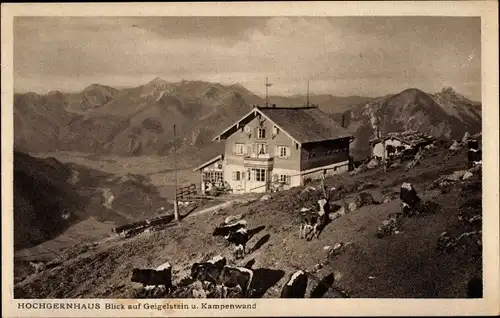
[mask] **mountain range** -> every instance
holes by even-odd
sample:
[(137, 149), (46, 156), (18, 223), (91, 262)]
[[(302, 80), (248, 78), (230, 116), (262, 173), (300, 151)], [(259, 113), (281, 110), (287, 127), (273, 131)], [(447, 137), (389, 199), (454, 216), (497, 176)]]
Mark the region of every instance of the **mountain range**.
[[(43, 95), (32, 93), (14, 94), (14, 144), (16, 149), (35, 153), (59, 150), (127, 155), (170, 154), (176, 148), (179, 153), (194, 157), (201, 161), (221, 152), (224, 145), (210, 141), (214, 135), (248, 111), (255, 104), (264, 105), (266, 101), (239, 84), (227, 85), (197, 81), (168, 82), (160, 78), (156, 78), (146, 84), (138, 87), (119, 89), (94, 83), (78, 93), (63, 93), (56, 91)], [(399, 93), (377, 98), (358, 96), (340, 97), (329, 95), (310, 95), (309, 101), (341, 123), (356, 137), (352, 150), (355, 155), (363, 156), (369, 153), (367, 141), (375, 135), (374, 123), (378, 123), (381, 133), (413, 129), (444, 138), (459, 138), (465, 131), (476, 132), (481, 130), (481, 104), (470, 100), (448, 87), (435, 94), (427, 93), (415, 88), (410, 88)], [(289, 97), (270, 96), (267, 102), (281, 106), (303, 106), (307, 98), (302, 94)], [(174, 124), (177, 131), (174, 139)]]

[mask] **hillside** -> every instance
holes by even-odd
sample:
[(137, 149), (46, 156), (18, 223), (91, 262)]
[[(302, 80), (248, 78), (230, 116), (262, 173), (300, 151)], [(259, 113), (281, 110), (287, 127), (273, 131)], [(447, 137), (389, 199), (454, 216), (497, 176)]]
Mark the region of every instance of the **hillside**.
[[(305, 241), (298, 238), (298, 211), (302, 207), (314, 204), (321, 194), (316, 183), (273, 194), (270, 199), (253, 201), (214, 213), (194, 214), (184, 219), (181, 224), (154, 232), (144, 233), (127, 239), (118, 237), (98, 244), (75, 247), (51, 262), (51, 266), (37, 274), (32, 275), (15, 285), (15, 298), (129, 298), (138, 296), (138, 286), (129, 281), (133, 267), (157, 266), (167, 261), (173, 265), (174, 284), (179, 286), (188, 273), (193, 262), (204, 260), (218, 254), (226, 256), (230, 264), (246, 265), (254, 270), (253, 288), (255, 297), (278, 297), (287, 276), (297, 269), (307, 270), (311, 274), (306, 297), (341, 297), (340, 290), (355, 298), (465, 298), (467, 280), (474, 276), (481, 277), (482, 261), (480, 235), (477, 242), (473, 236), (463, 238), (455, 248), (444, 251), (437, 249), (441, 233), (446, 232), (454, 238), (477, 228), (477, 224), (471, 229), (467, 219), (481, 215), (481, 172), (477, 170), (466, 180), (444, 176), (466, 168), (466, 151), (454, 155), (444, 148), (425, 154), (419, 166), (410, 171), (405, 171), (402, 165), (385, 173), (379, 168), (353, 175), (345, 174), (330, 178), (324, 181), (334, 200), (343, 199), (350, 201), (362, 192), (370, 193), (380, 204), (367, 203), (334, 220), (326, 227), (317, 240)], [(411, 182), (422, 199), (432, 201), (440, 207), (437, 212), (399, 219), (396, 230), (392, 235), (376, 238), (377, 227), (392, 214), (400, 211), (399, 188), (402, 182)], [(233, 260), (232, 249), (211, 235), (213, 228), (227, 216), (241, 214), (248, 223), (252, 237), (248, 245), (249, 254), (240, 261)], [(174, 297), (190, 296), (189, 287), (179, 287)], [(438, 187), (434, 186), (437, 179), (441, 180)]]
[[(151, 185), (147, 177), (132, 175), (117, 176), (83, 167), (75, 164), (64, 164), (54, 158), (37, 158), (15, 150), (14, 155), (14, 238), (15, 250), (30, 248), (46, 242), (63, 233), (69, 228), (76, 224), (92, 217), (101, 222), (110, 222), (116, 225), (120, 225), (156, 214), (158, 209), (163, 206), (166, 210), (172, 206), (167, 200), (159, 195), (157, 189)], [(148, 197), (151, 202), (151, 209), (148, 208)]]
[(369, 155), (368, 141), (375, 136), (375, 125), (379, 125), (380, 133), (383, 135), (389, 132), (397, 132), (407, 130), (418, 130), (426, 134), (432, 135), (437, 138), (454, 139), (460, 139), (465, 132), (474, 133), (481, 131), (481, 108), (479, 103), (471, 101), (449, 88), (444, 89), (436, 94), (429, 94), (415, 88), (411, 88), (390, 96), (376, 99), (371, 102), (357, 106), (345, 113), (348, 124), (348, 128), (356, 138), (353, 144), (354, 156), (363, 157)]

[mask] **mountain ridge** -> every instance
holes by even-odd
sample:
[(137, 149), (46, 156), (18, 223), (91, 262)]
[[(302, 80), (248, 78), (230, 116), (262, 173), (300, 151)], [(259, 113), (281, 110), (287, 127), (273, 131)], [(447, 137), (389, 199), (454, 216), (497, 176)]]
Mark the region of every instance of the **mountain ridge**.
[[(265, 100), (238, 83), (230, 85), (200, 81), (188, 81), (172, 82), (156, 77), (144, 85), (123, 89), (94, 83), (84, 88), (81, 92), (68, 94), (54, 91), (44, 95), (33, 93), (15, 94), (14, 106), (15, 120), (15, 144), (25, 150), (35, 152), (51, 150), (63, 150), (128, 155), (169, 154), (175, 144), (179, 152), (197, 152), (201, 155), (200, 160), (223, 149), (211, 142), (212, 136), (248, 111), (254, 105), (263, 105)], [(310, 104), (315, 104), (339, 123), (343, 122), (356, 138), (354, 153), (367, 155), (367, 139), (374, 134), (373, 120), (379, 121), (381, 132), (409, 129), (419, 129), (436, 137), (455, 138), (466, 130), (480, 131), (481, 117), (481, 103), (472, 101), (447, 86), (436, 93), (427, 93), (417, 88), (409, 88), (397, 93), (376, 98), (359, 96), (336, 96), (329, 94), (310, 94), (309, 99)], [(268, 96), (269, 104), (292, 107), (305, 105), (306, 95), (284, 96)], [(173, 136), (174, 123), (177, 135)]]

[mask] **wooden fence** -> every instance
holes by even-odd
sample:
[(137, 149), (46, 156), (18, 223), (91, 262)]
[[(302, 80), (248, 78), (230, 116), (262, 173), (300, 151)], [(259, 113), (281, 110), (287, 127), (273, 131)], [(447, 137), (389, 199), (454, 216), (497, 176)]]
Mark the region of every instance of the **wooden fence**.
[(190, 196), (193, 196), (197, 195), (197, 189), (195, 184), (194, 183), (187, 186), (178, 188), (176, 192), (176, 197), (178, 201), (183, 201), (188, 200)]

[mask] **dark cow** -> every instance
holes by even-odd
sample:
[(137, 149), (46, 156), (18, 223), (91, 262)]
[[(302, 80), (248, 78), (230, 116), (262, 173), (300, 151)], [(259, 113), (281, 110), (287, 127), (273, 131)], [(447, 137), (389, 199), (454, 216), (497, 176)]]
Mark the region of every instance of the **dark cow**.
[[(317, 201), (320, 207), (319, 211), (312, 211), (311, 208), (302, 208), (300, 212), (300, 216), (301, 220), (299, 231), (299, 238), (306, 238), (306, 240), (310, 240), (315, 236), (319, 239), (319, 234), (326, 224), (328, 219), (328, 216), (330, 211), (330, 207), (327, 199), (323, 198)], [(311, 234), (310, 238), (307, 237)]]
[(132, 272), (131, 282), (142, 283), (145, 289), (149, 289), (163, 285), (169, 291), (172, 287), (172, 267), (168, 262), (161, 265), (156, 269), (142, 269), (134, 268)]
[(402, 211), (403, 215), (408, 216), (406, 215), (411, 215), (415, 212), (419, 205), (421, 200), (418, 196), (416, 192), (411, 183), (403, 182), (400, 188), (400, 199), (402, 203)]
[(247, 221), (243, 220), (240, 220), (236, 222), (228, 225), (223, 224), (214, 229), (213, 236), (227, 236), (229, 233), (234, 232), (242, 228), (247, 228)]
[(235, 253), (236, 259), (243, 258), (246, 252), (246, 245), (249, 239), (249, 237), (248, 232), (246, 228), (240, 228), (235, 232), (231, 232), (225, 237), (227, 241), (235, 245)]
[(292, 274), (287, 282), (283, 287), (281, 293), (281, 298), (305, 298), (306, 291), (308, 282), (308, 278), (305, 272), (300, 270)]
[(214, 285), (216, 284), (224, 266), (226, 266), (227, 262), (226, 258), (218, 255), (206, 262), (194, 263), (191, 268), (191, 279), (198, 280), (203, 283), (206, 282), (210, 283)]
[(225, 265), (219, 277), (219, 281), (218, 282), (222, 287), (221, 297), (226, 298), (227, 294), (227, 288), (238, 288), (243, 296), (250, 296), (250, 286), (252, 282), (253, 276), (253, 271), (249, 269), (243, 267), (239, 267), (229, 266)]
[(477, 277), (475, 277), (470, 280), (469, 281), (467, 287), (467, 297), (470, 298), (482, 298), (483, 296), (483, 284), (481, 279)]
[(476, 140), (469, 140), (467, 143), (467, 148), (470, 149), (479, 150), (479, 142)]
[(482, 161), (482, 152), (483, 151), (470, 148), (468, 152), (468, 167), (470, 168)]

